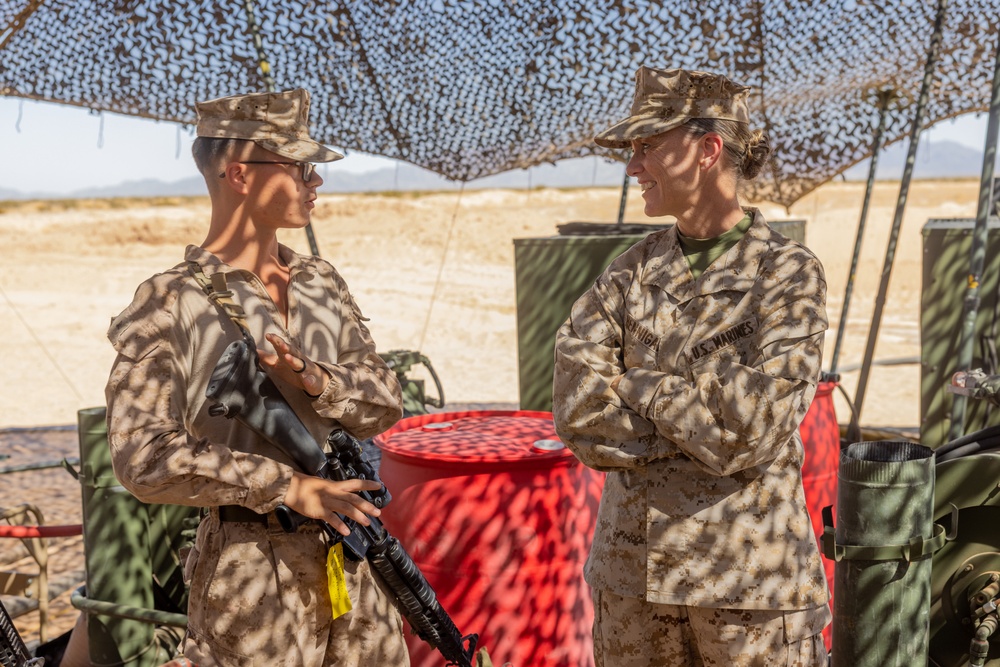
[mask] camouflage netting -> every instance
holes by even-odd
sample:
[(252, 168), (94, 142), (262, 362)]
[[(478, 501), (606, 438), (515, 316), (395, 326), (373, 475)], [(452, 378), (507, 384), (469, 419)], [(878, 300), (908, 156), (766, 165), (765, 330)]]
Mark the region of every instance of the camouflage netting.
[[(641, 65), (715, 70), (756, 88), (752, 120), (769, 131), (776, 149), (773, 172), (761, 176), (752, 197), (789, 204), (870, 154), (878, 90), (893, 89), (900, 98), (888, 110), (886, 141), (907, 137), (925, 66), (937, 2), (930, 0), (669, 0), (650, 2), (571, 0), (420, 0), (385, 2), (249, 0), (278, 90), (301, 86), (313, 92), (315, 135), (327, 144), (408, 161), (460, 181), (569, 157), (611, 153), (592, 144), (592, 135), (624, 116), (631, 102), (634, 71)], [(244, 3), (201, 0), (0, 0), (0, 93), (191, 124), (195, 100), (265, 88)], [(950, 0), (928, 119), (934, 121), (988, 107), (1000, 0)]]

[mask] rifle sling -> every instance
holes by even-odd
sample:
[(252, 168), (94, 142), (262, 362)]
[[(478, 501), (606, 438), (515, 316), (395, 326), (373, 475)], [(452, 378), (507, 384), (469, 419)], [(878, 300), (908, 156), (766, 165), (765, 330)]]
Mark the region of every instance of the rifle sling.
[(235, 323), (245, 338), (252, 340), (246, 320), (243, 308), (232, 299), (233, 292), (227, 288), (227, 281), (226, 274), (220, 270), (214, 273), (210, 280), (197, 262), (189, 261), (188, 265), (191, 273), (208, 297), (225, 315)]

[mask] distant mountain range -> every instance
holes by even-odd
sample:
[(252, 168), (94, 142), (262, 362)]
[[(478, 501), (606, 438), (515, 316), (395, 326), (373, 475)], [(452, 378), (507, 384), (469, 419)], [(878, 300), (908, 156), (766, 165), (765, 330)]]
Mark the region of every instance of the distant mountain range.
[[(918, 149), (914, 166), (913, 177), (917, 179), (950, 178), (980, 178), (984, 152), (952, 141), (941, 141), (922, 141)], [(899, 180), (902, 175), (908, 148), (908, 140), (902, 140), (895, 143), (884, 149), (879, 157), (876, 176), (877, 180)], [(845, 180), (867, 180), (870, 163), (870, 159), (866, 159), (843, 172)]]
[[(624, 164), (598, 158), (577, 158), (553, 164), (540, 165), (527, 170), (515, 170), (471, 181), (466, 184), (465, 189), (549, 187), (573, 187), (620, 186), (624, 176)], [(322, 166), (317, 167), (325, 182), (319, 191), (327, 193), (370, 192), (377, 191), (454, 190), (460, 188), (460, 183), (449, 180), (431, 171), (400, 161), (397, 167), (359, 173), (336, 170), (324, 175)], [(207, 194), (203, 179), (198, 176), (171, 182), (149, 179), (123, 182), (117, 185), (79, 190), (66, 193), (26, 192), (0, 187), (0, 200), (177, 196), (198, 196)]]
[[(563, 161), (553, 165), (542, 165), (526, 170), (511, 171), (468, 182), (465, 189), (501, 188), (506, 189), (523, 189), (535, 187), (587, 187), (620, 186), (624, 176), (624, 164), (597, 158), (577, 158)], [(460, 184), (427, 170), (401, 162), (395, 167), (360, 173), (334, 171), (325, 176), (321, 192), (330, 193), (431, 190), (452, 190), (460, 188)], [(84, 189), (66, 193), (26, 192), (0, 187), (0, 200), (178, 196), (197, 196), (207, 194), (201, 176), (171, 182), (149, 179), (130, 181), (111, 186)], [(982, 167), (982, 152), (951, 141), (923, 142), (918, 150), (913, 178), (979, 178)], [(886, 148), (879, 158), (877, 178), (881, 180), (897, 180), (901, 177), (907, 149), (907, 141), (900, 141)], [(845, 180), (867, 180), (869, 160), (865, 160), (842, 173)]]

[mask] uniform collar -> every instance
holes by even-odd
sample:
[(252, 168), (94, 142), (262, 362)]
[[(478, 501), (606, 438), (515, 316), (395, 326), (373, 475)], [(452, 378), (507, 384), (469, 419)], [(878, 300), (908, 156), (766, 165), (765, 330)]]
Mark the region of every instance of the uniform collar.
[[(233, 273), (242, 274), (242, 271), (223, 262), (212, 253), (196, 245), (188, 245), (185, 252), (185, 260), (199, 264), (206, 275), (210, 277), (217, 272)], [(302, 270), (310, 270), (321, 274), (324, 263), (315, 261), (315, 258), (302, 256), (283, 244), (278, 245), (279, 256), (289, 267), (290, 275)]]
[(771, 232), (758, 208), (747, 207), (743, 210), (753, 218), (753, 222), (742, 239), (714, 262), (696, 281), (693, 277), (679, 241), (676, 225), (663, 232), (651, 252), (652, 258), (647, 264), (641, 279), (642, 285), (658, 285), (678, 301), (683, 302), (696, 297), (727, 290), (748, 291), (753, 284), (761, 261), (770, 246), (769, 240)]

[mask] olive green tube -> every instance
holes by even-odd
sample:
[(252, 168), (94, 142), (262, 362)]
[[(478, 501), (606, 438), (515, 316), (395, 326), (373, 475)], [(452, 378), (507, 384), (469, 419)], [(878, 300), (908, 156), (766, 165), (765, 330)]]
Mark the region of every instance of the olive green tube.
[(832, 648), (832, 667), (919, 667), (927, 664), (932, 553), (943, 541), (943, 531), (933, 525), (934, 491), (933, 450), (913, 443), (887, 441), (854, 443), (840, 454), (835, 546), (824, 541), (825, 556), (836, 556)]
[[(108, 444), (104, 407), (78, 411), (78, 422), (80, 446), (83, 524), (88, 599), (151, 610), (154, 606), (151, 565), (149, 560), (147, 507), (121, 487), (113, 472)], [(155, 640), (155, 625), (132, 619), (88, 612), (88, 635), (91, 664), (104, 666), (119, 665), (157, 665), (170, 659), (162, 651)]]

